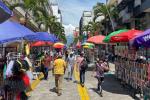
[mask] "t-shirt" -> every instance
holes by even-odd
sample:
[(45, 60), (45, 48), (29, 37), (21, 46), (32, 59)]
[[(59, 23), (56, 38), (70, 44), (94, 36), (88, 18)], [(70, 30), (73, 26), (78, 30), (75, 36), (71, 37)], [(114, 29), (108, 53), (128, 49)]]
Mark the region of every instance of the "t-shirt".
[(74, 59), (76, 58), (72, 57), (69, 56), (68, 59), (68, 64), (72, 66), (74, 63)]
[(66, 66), (66, 62), (62, 59), (56, 59), (54, 62), (54, 74), (64, 74)]

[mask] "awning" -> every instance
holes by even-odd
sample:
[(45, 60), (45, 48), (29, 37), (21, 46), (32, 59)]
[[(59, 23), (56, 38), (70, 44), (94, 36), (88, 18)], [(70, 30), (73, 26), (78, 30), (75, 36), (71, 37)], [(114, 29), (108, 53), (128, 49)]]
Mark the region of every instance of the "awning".
[(11, 10), (1, 1), (0, 2), (0, 23), (4, 22), (5, 21), (10, 18), (13, 14)]
[(53, 44), (52, 42), (46, 42), (42, 41), (39, 41), (32, 43), (31, 46), (32, 47), (45, 46), (49, 46)]
[(24, 37), (34, 35), (35, 33), (24, 26), (19, 24), (19, 23), (11, 21), (7, 20), (9, 21), (3, 22), (5, 23), (0, 24), (0, 43), (3, 43), (13, 41), (22, 39)]
[(132, 29), (131, 30), (124, 32), (121, 33), (113, 36), (111, 37), (110, 41), (114, 43), (121, 42), (128, 42), (135, 37), (143, 32), (143, 31)]
[(101, 35), (97, 35), (97, 36), (90, 37), (87, 41), (88, 42), (96, 44), (105, 44), (103, 41), (105, 37), (106, 36)]
[(137, 36), (132, 40), (130, 42), (133, 46), (137, 47), (141, 47), (141, 46), (145, 47), (150, 48), (150, 29), (149, 29), (145, 31), (144, 32)]
[(108, 35), (104, 38), (103, 42), (110, 43), (111, 41), (110, 42), (111, 37), (117, 34), (121, 34), (120, 33), (128, 31), (127, 29), (120, 29), (122, 30), (118, 30), (111, 33), (108, 34), (110, 35)]
[(32, 41), (42, 41), (53, 42), (54, 43), (58, 41), (57, 37), (55, 36), (56, 35), (50, 34), (47, 32), (37, 32), (32, 36), (30, 36), (26, 37), (27, 40)]

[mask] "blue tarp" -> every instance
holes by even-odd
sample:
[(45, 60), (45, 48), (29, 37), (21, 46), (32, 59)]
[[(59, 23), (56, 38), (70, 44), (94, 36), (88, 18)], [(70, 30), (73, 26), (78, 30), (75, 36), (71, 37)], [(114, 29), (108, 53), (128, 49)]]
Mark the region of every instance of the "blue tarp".
[(3, 22), (5, 23), (0, 24), (0, 43), (11, 42), (9, 41), (19, 40), (26, 36), (30, 36), (35, 34), (35, 33), (24, 26), (19, 24), (19, 23), (11, 21), (7, 20), (9, 21)]
[(13, 15), (12, 11), (2, 2), (0, 0), (0, 23), (4, 22), (5, 21)]
[(47, 32), (35, 32), (37, 33), (33, 36), (27, 36), (26, 39), (32, 41), (41, 41), (54, 42), (54, 43), (58, 41), (57, 37), (55, 35), (51, 34), (50, 34)]

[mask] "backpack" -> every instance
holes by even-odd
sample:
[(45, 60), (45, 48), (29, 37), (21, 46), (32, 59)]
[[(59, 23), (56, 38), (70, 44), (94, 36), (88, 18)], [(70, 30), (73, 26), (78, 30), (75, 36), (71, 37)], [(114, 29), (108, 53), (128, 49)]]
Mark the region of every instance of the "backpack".
[(82, 59), (84, 60), (82, 61), (80, 66), (81, 70), (86, 70), (88, 67), (88, 61), (87, 63), (86, 59)]

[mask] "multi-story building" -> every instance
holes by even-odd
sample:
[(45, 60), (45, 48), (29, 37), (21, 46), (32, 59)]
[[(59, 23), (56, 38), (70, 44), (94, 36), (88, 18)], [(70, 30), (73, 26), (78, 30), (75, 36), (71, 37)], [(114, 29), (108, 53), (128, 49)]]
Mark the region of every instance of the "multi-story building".
[(118, 25), (122, 25), (127, 27), (128, 28), (146, 29), (150, 27), (150, 7), (149, 3), (150, 5), (150, 0), (118, 0), (118, 7), (120, 24)]
[(50, 2), (52, 10), (54, 16), (56, 16), (58, 22), (62, 23), (62, 18), (61, 9), (60, 11), (59, 6), (57, 0), (50, 0)]
[(83, 11), (83, 12), (82, 16), (80, 20), (79, 26), (80, 36), (81, 34), (84, 35), (84, 38), (82, 42), (85, 42), (88, 36), (88, 34), (89, 34), (91, 33), (83, 28), (88, 25), (90, 21), (91, 22), (93, 20), (93, 16), (92, 13), (93, 15), (92, 11)]
[(92, 11), (83, 11), (82, 17), (81, 17), (79, 25), (80, 29), (79, 27), (80, 33), (81, 34), (86, 33), (83, 31), (83, 27), (87, 25), (88, 25), (89, 22), (93, 20), (93, 16), (92, 13), (93, 15)]
[[(32, 12), (30, 12), (26, 13), (25, 9), (24, 9), (20, 7), (16, 7), (13, 11), (14, 11), (14, 16), (10, 19), (14, 21), (20, 22), (20, 19), (24, 18), (28, 18), (26, 20), (26, 27), (27, 27), (34, 31), (39, 31), (40, 30), (38, 25), (39, 24), (35, 22), (34, 19), (35, 19), (33, 15), (32, 16)], [(17, 3), (21, 3), (24, 1), (20, 0), (5, 0), (5, 4), (6, 3), (9, 5), (13, 5)], [(52, 10), (50, 5), (46, 8), (48, 10), (46, 11), (50, 14), (48, 15), (52, 15)]]

